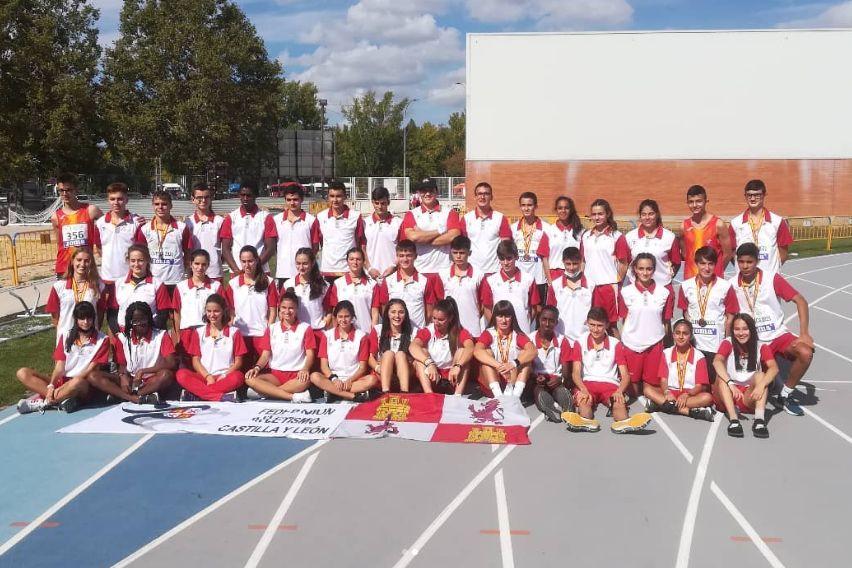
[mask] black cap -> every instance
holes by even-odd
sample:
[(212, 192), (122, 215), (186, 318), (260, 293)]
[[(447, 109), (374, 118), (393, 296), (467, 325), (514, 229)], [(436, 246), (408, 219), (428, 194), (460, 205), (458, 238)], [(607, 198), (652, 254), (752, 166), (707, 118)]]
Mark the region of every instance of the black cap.
[(426, 177), (419, 182), (416, 187), (416, 191), (419, 192), (427, 190), (433, 191), (437, 191), (437, 183), (431, 177)]

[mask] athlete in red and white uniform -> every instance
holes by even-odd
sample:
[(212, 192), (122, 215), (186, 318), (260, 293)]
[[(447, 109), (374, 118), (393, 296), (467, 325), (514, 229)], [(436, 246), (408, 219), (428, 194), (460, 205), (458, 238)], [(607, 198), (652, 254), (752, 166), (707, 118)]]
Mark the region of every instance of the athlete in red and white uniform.
[(401, 237), (415, 243), (417, 249), (415, 265), (418, 272), (426, 274), (436, 274), (451, 264), (449, 246), (453, 239), (462, 232), (458, 213), (454, 208), (442, 207), (437, 199), (437, 185), (432, 179), (425, 179), (419, 185), (417, 189), (422, 205), (408, 211), (404, 216), (401, 228)]
[(482, 282), (484, 278), (484, 274), (468, 261), (471, 251), (471, 240), (462, 234), (452, 241), (451, 246), (452, 266), (441, 270), (438, 274), (445, 297), (450, 297), (454, 299), (458, 309), (461, 326), (474, 337), (478, 337), (482, 330), (482, 308), (480, 302)]
[(410, 240), (401, 240), (397, 246), (397, 271), (382, 281), (376, 289), (373, 304), (373, 321), (377, 321), (382, 308), (390, 299), (397, 298), (401, 299), (405, 302), (413, 324), (419, 328), (424, 327), (431, 317), (432, 306), (440, 299), (444, 297), (444, 292), (441, 281), (435, 274), (422, 274), (416, 268), (416, 247)]
[(602, 199), (597, 199), (592, 203), (589, 216), (593, 224), (593, 228), (583, 233), (581, 240), (580, 252), (584, 263), (584, 272), (588, 285), (593, 287), (592, 305), (605, 308), (609, 319), (611, 333), (617, 337), (618, 333), (616, 325), (618, 318), (618, 290), (627, 270), (630, 254), (626, 239), (616, 228), (613, 212), (608, 202)]
[(221, 228), (224, 222), (224, 217), (213, 212), (212, 206), (213, 192), (206, 183), (200, 182), (194, 185), (192, 189), (192, 195), (196, 205), (195, 213), (183, 219), (191, 235), (190, 251), (201, 249), (207, 251), (210, 256), (209, 265), (207, 269), (207, 276), (218, 281), (223, 277), (222, 262)]
[(57, 328), (57, 342), (62, 335), (67, 336), (74, 323), (72, 313), (76, 304), (84, 301), (92, 303), (96, 309), (96, 324), (99, 329), (109, 301), (108, 289), (99, 278), (93, 254), (90, 249), (85, 247), (75, 249), (66, 270), (66, 277), (52, 284), (45, 309), (52, 317), (52, 322)]
[(155, 216), (151, 221), (139, 227), (136, 232), (135, 243), (148, 247), (151, 260), (151, 270), (154, 277), (166, 284), (171, 294), (175, 285), (183, 279), (185, 271), (185, 265), (191, 245), (191, 234), (185, 223), (177, 220), (171, 215), (172, 203), (172, 198), (170, 194), (164, 191), (155, 191), (152, 197), (152, 204)]
[(213, 294), (223, 294), (221, 283), (208, 277), (206, 272), (208, 267), (209, 256), (206, 250), (196, 249), (191, 256), (190, 263), (191, 277), (178, 283), (175, 288), (172, 297), (172, 305), (174, 316), (174, 326), (179, 332), (181, 346), (185, 349), (189, 343), (193, 329), (204, 325), (205, 306), (209, 297)]
[(717, 379), (713, 386), (715, 404), (719, 410), (724, 411), (729, 419), (728, 434), (733, 437), (743, 437), (743, 430), (738, 418), (738, 412), (755, 412), (752, 430), (756, 437), (765, 438), (769, 436), (765, 420), (765, 409), (769, 389), (778, 373), (778, 366), (769, 345), (759, 343), (754, 320), (750, 315), (741, 313), (735, 316), (732, 323), (731, 337), (723, 340), (714, 359)]
[[(754, 317), (759, 341), (768, 345), (775, 356), (782, 356), (792, 362), (781, 392), (782, 404), (789, 414), (800, 416), (805, 413), (791, 396), (795, 392), (795, 388), (809, 367), (813, 357), (814, 342), (809, 333), (809, 307), (804, 297), (795, 290), (784, 277), (779, 274), (758, 269), (758, 247), (750, 242), (739, 246), (736, 253), (739, 274), (730, 280), (741, 311)], [(780, 300), (796, 303), (800, 333), (798, 337), (788, 330)]]
[(76, 177), (72, 174), (62, 174), (57, 179), (56, 190), (63, 202), (63, 206), (53, 213), (51, 217), (51, 222), (57, 232), (57, 255), (55, 265), (55, 273), (60, 277), (64, 276), (72, 253), (75, 248), (82, 247), (94, 248), (97, 244), (94, 223), (102, 214), (98, 207), (80, 202), (77, 198), (78, 182)]
[(331, 278), (337, 277), (347, 272), (347, 252), (354, 248), (363, 248), (366, 243), (364, 235), (364, 221), (359, 213), (350, 209), (346, 204), (347, 191), (345, 185), (341, 182), (330, 182), (328, 192), (328, 209), (321, 212), (316, 216), (315, 244), (322, 247), (320, 268), (324, 276)]
[(500, 212), (494, 210), (492, 206), (493, 192), (491, 185), (486, 182), (479, 182), (474, 189), (474, 198), (476, 206), (473, 210), (466, 213), (460, 220), (460, 233), (471, 241), (470, 262), (478, 272), (484, 275), (492, 274), (499, 270), (496, 248), (500, 241), (513, 238), (512, 233), (507, 217)]
[(753, 243), (758, 246), (759, 258), (759, 268), (766, 271), (778, 273), (789, 255), (789, 246), (794, 242), (788, 225), (785, 219), (765, 208), (766, 187), (762, 180), (750, 180), (745, 187), (745, 196), (748, 207), (742, 215), (732, 218), (730, 222), (730, 237), (733, 251), (745, 243)]
[[(329, 291), (330, 287), (320, 272), (313, 249), (309, 247), (305, 247), (298, 250), (295, 257), (296, 275), (284, 281), (279, 289), (279, 296), (291, 288), (299, 299), (298, 310), (298, 320), (309, 324), (316, 331), (320, 331), (326, 328), (327, 319), (325, 305), (325, 298)], [(317, 336), (317, 344), (319, 340)]]
[(415, 362), (415, 372), (425, 393), (439, 392), (459, 396), (464, 393), (470, 373), (470, 362), (473, 356), (474, 346), (474, 339), (460, 324), (458, 310), (452, 297), (437, 302), (432, 313), (432, 323), (418, 331), (409, 349)]
[(239, 259), (242, 266), (242, 273), (230, 280), (223, 294), (231, 311), (234, 315), (233, 324), (241, 333), (246, 345), (247, 351), (243, 358), (244, 368), (248, 369), (254, 366), (261, 351), (261, 341), (268, 327), (275, 319), (275, 315), (278, 304), (278, 293), (272, 279), (261, 269), (261, 260), (255, 248), (247, 244), (239, 253)]
[(537, 315), (540, 308), (539, 288), (536, 284), (533, 276), (523, 272), (516, 266), (518, 253), (514, 242), (509, 240), (500, 242), (497, 249), (497, 253), (501, 268), (498, 272), (483, 279), (480, 289), (480, 300), (486, 320), (492, 320), (492, 309), (500, 300), (505, 300), (517, 307), (517, 316), (520, 329), (525, 333), (529, 333), (532, 329), (532, 323)]
[(408, 350), (417, 328), (412, 324), (404, 301), (397, 299), (391, 299), (385, 306), (382, 317), (382, 322), (376, 325), (370, 332), (369, 336), (370, 366), (380, 380), (383, 393), (390, 392), (394, 378), (398, 381), (400, 392), (409, 392), (412, 370)]
[(549, 237), (547, 228), (549, 224), (543, 221), (536, 215), (537, 203), (537, 195), (532, 192), (522, 192), (519, 198), (519, 205), (521, 212), (521, 217), (519, 221), (511, 226), (513, 239), (519, 253), (517, 265), (522, 272), (532, 275), (539, 288), (539, 294), (543, 297), (544, 287), (547, 281), (546, 276), (550, 271), (549, 257), (550, 253)]
[(208, 298), (205, 310), (207, 325), (195, 328), (191, 334), (187, 351), (192, 358), (192, 369), (180, 369), (177, 373), (177, 380), (184, 390), (180, 399), (186, 401), (202, 399), (209, 401), (236, 402), (240, 401), (235, 391), (244, 384), (244, 375), (241, 370), (247, 350), (242, 334), (235, 326), (229, 325), (230, 316), (228, 307), (222, 295), (214, 294)]
[(95, 221), (94, 226), (96, 234), (95, 241), (100, 249), (101, 255), (101, 261), (100, 274), (105, 283), (111, 284), (125, 278), (129, 269), (127, 254), (129, 249), (133, 243), (137, 229), (146, 222), (144, 217), (132, 213), (126, 209), (128, 198), (128, 189), (126, 184), (117, 181), (107, 186), (106, 193), (110, 209), (106, 214)]
[[(151, 275), (148, 249), (139, 245), (131, 245), (128, 251), (129, 270), (125, 277), (115, 282), (109, 297), (109, 302), (107, 310), (107, 319), (113, 334), (126, 330), (126, 309), (134, 302), (145, 302), (149, 307), (157, 327), (165, 328), (165, 319), (172, 307), (172, 299), (165, 286)], [(164, 316), (158, 326), (157, 321), (160, 313)]]
[(500, 300), (494, 304), (488, 328), (478, 337), (473, 355), (480, 364), (479, 383), (482, 394), (488, 397), (489, 391), (494, 397), (511, 396), (521, 398), (532, 371), (531, 365), (537, 355), (535, 347), (521, 329), (514, 308), (508, 300)]
[(256, 205), (257, 189), (252, 183), (243, 183), (239, 191), (241, 206), (237, 209), (226, 215), (220, 230), (220, 234), (223, 257), (232, 274), (236, 274), (241, 271), (240, 252), (245, 246), (253, 246), (259, 255), (263, 272), (269, 273), (268, 261), (276, 253), (276, 243), (277, 235), (272, 216), (269, 212), (261, 209)]
[(366, 333), (370, 332), (374, 323), (379, 319), (375, 310), (378, 294), (378, 284), (367, 277), (364, 267), (364, 254), (362, 250), (356, 247), (346, 252), (345, 257), (347, 272), (333, 281), (325, 297), (324, 305), (326, 313), (331, 313), (337, 303), (343, 300), (347, 300), (351, 302), (354, 308), (354, 324), (357, 328)]
[(315, 334), (308, 323), (299, 321), (297, 316), (299, 300), (294, 291), (288, 290), (281, 294), (278, 309), (279, 322), (270, 324), (260, 344), (262, 350), (256, 365), (246, 373), (246, 384), (263, 397), (300, 402), (312, 402), (309, 390), (311, 369), (314, 363), (318, 346)]
[(547, 305), (556, 306), (558, 310), (559, 316), (556, 332), (564, 335), (574, 341), (578, 340), (580, 336), (588, 330), (586, 324), (586, 317), (591, 306), (593, 291), (581, 270), (582, 262), (579, 249), (575, 247), (567, 247), (562, 254), (564, 270), (551, 270), (551, 286), (548, 292)]
[(276, 267), (276, 278), (279, 285), (285, 280), (296, 276), (298, 272), (296, 265), (296, 253), (303, 248), (311, 248), (315, 250), (319, 239), (317, 234), (318, 226), (315, 222), (316, 218), (311, 214), (301, 209), (304, 197), (301, 187), (297, 185), (292, 185), (285, 189), (284, 197), (286, 209), (272, 217), (275, 227), (277, 238)]
[(537, 358), (533, 361), (534, 397), (537, 408), (552, 422), (562, 423), (561, 413), (572, 410), (571, 395), (565, 384), (570, 384), (573, 358), (573, 342), (563, 335), (556, 333), (559, 313), (556, 307), (547, 304), (540, 313), (538, 320), (538, 329), (530, 335), (530, 340), (537, 349)]
[(674, 323), (673, 334), (675, 345), (664, 350), (661, 357), (656, 379), (646, 381), (644, 385), (644, 395), (647, 400), (645, 407), (648, 412), (661, 411), (670, 414), (678, 414), (704, 420), (713, 420), (714, 412), (712, 408), (713, 400), (711, 395), (707, 361), (701, 352), (692, 346), (692, 325), (689, 321), (682, 319)]
[[(639, 225), (624, 236), (634, 259), (639, 253), (646, 252), (652, 254), (656, 260), (656, 268), (653, 277), (655, 282), (664, 286), (669, 285), (679, 270), (682, 260), (679, 240), (673, 232), (663, 226), (659, 206), (655, 200), (646, 199), (641, 202), (639, 209)], [(635, 281), (633, 274), (628, 270), (628, 279), (631, 283)]]
[(653, 278), (655, 271), (655, 259), (650, 253), (639, 253), (632, 263), (632, 268), (636, 281), (622, 288), (619, 297), (619, 314), (624, 322), (621, 337), (631, 382), (630, 395), (636, 397), (642, 394), (642, 381), (655, 382), (658, 378), (659, 361), (663, 348), (663, 340), (670, 332), (670, 321), (673, 316), (674, 300), (674, 293), (670, 285), (666, 286), (659, 285)]
[(395, 268), (396, 261), (395, 250), (400, 238), (402, 219), (389, 212), (390, 195), (387, 188), (380, 187), (373, 190), (371, 197), (374, 210), (373, 214), (364, 218), (365, 246), (366, 257), (365, 262), (366, 271), (372, 279), (381, 279), (392, 273)]
[[(555, 223), (545, 225), (545, 231), (548, 237), (550, 252), (549, 263), (550, 273), (545, 275), (550, 281), (557, 270), (561, 270), (564, 260), (563, 254), (566, 249), (571, 247), (580, 248), (580, 239), (584, 229), (576, 211), (574, 200), (563, 195), (556, 198), (554, 208), (557, 218)], [(584, 322), (587, 310), (580, 319)]]

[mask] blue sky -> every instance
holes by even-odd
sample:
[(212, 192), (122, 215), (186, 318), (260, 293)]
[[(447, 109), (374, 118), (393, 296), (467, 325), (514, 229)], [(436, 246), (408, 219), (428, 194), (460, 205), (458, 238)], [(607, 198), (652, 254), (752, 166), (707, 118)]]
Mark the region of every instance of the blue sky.
[[(329, 99), (329, 121), (341, 122), (340, 107), (368, 89), (419, 99), (409, 107), (414, 120), (444, 123), (451, 112), (464, 110), (464, 52), (466, 32), (537, 31), (705, 29), (852, 27), (852, 1), (800, 2), (789, 0), (356, 0), (237, 0), (264, 40), (270, 56), (282, 62), (287, 80), (313, 81), (319, 86), (320, 96)], [(110, 45), (117, 35), (119, 15), (123, 0), (91, 0), (101, 11), (101, 45)]]

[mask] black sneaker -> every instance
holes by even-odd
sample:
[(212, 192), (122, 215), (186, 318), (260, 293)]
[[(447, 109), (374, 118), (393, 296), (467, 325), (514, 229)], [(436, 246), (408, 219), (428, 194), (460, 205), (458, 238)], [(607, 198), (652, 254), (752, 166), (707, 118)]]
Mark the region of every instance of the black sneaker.
[(67, 413), (71, 413), (77, 410), (79, 406), (79, 400), (75, 397), (70, 397), (63, 400), (58, 405), (59, 409)]
[(782, 404), (785, 411), (789, 414), (795, 416), (803, 416), (805, 413), (799, 404), (790, 396), (781, 398)]
[(756, 418), (753, 422), (752, 427), (752, 431), (755, 438), (759, 438), (764, 439), (769, 437), (769, 431), (766, 424), (765, 420)]
[(161, 404), (160, 396), (158, 392), (154, 392), (146, 395), (141, 395), (139, 399), (139, 404), (153, 405), (157, 405)]
[(660, 410), (667, 414), (677, 414), (677, 405), (675, 401), (668, 400), (661, 405), (660, 406)]
[(695, 419), (700, 420), (704, 420), (712, 422), (714, 420), (715, 410), (711, 407), (700, 407), (698, 408), (693, 408), (689, 409), (689, 416)]
[(549, 422), (562, 423), (561, 413), (557, 412), (554, 405), (555, 401), (552, 395), (544, 388), (535, 388), (534, 395), (535, 405), (546, 418)]
[[(558, 405), (562, 411), (572, 411), (574, 408), (573, 398), (569, 389), (562, 385), (560, 385), (552, 390), (552, 395)], [(561, 423), (561, 416), (560, 421)]]
[(326, 392), (325, 395), (325, 401), (327, 404), (331, 404), (339, 402), (345, 399), (342, 398), (337, 396), (332, 394), (333, 393)]
[(727, 428), (727, 432), (729, 436), (737, 438), (744, 438), (744, 433), (743, 428), (739, 420), (731, 420)]
[(353, 402), (360, 403), (369, 402), (371, 399), (370, 391), (363, 391), (365, 392), (355, 393), (354, 396)]

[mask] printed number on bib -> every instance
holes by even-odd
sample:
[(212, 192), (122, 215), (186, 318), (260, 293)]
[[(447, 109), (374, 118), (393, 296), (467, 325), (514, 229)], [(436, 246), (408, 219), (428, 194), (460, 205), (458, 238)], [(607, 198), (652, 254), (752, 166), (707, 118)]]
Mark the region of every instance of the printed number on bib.
[(62, 226), (62, 239), (64, 247), (77, 246), (81, 246), (86, 244), (88, 240), (88, 228), (87, 224), (72, 224)]

